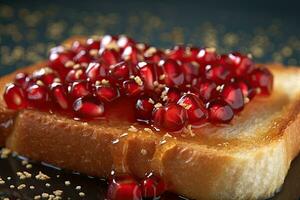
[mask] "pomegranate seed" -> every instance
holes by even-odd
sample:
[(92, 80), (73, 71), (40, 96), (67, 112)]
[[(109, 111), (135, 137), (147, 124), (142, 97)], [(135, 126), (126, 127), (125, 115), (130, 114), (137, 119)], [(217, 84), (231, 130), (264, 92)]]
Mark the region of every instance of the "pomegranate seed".
[(124, 50), (121, 56), (123, 60), (129, 61), (128, 60), (134, 64), (137, 64), (139, 60), (138, 49), (135, 47), (131, 46), (127, 46)]
[(165, 58), (165, 56), (164, 52), (153, 47), (149, 47), (144, 53), (144, 57), (145, 61), (154, 63), (158, 63), (161, 60)]
[(47, 74), (45, 74), (42, 76), (40, 78), (43, 83), (48, 86), (49, 85), (50, 85), (54, 82), (56, 78), (58, 78), (55, 74), (51, 73)]
[(108, 189), (107, 198), (109, 200), (140, 200), (142, 199), (141, 190), (139, 185), (132, 177), (124, 175), (121, 176), (116, 177), (115, 176), (109, 185)]
[(185, 62), (182, 64), (182, 68), (184, 75), (185, 82), (188, 84), (191, 84), (193, 81), (194, 80), (198, 77), (199, 77), (200, 71), (200, 67), (198, 63), (194, 62)]
[(75, 56), (73, 52), (67, 51), (63, 52), (59, 52), (61, 53), (56, 52), (52, 52), (49, 57), (49, 61), (48, 65), (53, 69), (58, 71), (62, 71), (67, 70), (63, 68), (65, 68), (65, 63), (68, 61), (72, 60), (74, 56)]
[(151, 119), (152, 115), (152, 113), (154, 106), (154, 102), (152, 102), (153, 100), (148, 97), (141, 97), (136, 101), (135, 110), (137, 119), (140, 120), (144, 121), (147, 120), (147, 121)]
[(75, 102), (73, 104), (73, 108), (75, 112), (79, 117), (88, 118), (98, 118), (103, 116), (104, 112), (104, 106), (102, 102), (97, 101), (93, 98), (89, 97), (82, 97), (75, 100)]
[(24, 73), (17, 73), (15, 77), (15, 81), (14, 81), (16, 85), (20, 86), (21, 88), (25, 88), (27, 83), (28, 74)]
[(37, 85), (39, 84), (35, 84), (31, 86), (27, 89), (27, 98), (30, 102), (32, 107), (45, 108), (48, 106), (47, 103), (49, 99), (49, 95), (46, 87), (45, 86)]
[(118, 63), (119, 61), (119, 56), (117, 52), (113, 49), (100, 49), (100, 55), (101, 59), (104, 63), (108, 65), (112, 65)]
[(249, 97), (247, 98), (251, 99), (256, 95), (256, 91), (248, 82), (238, 81), (237, 83), (241, 89), (243, 93), (244, 97)]
[(150, 198), (155, 199), (163, 194), (165, 190), (165, 186), (163, 181), (158, 177), (153, 175), (154, 174), (150, 174), (150, 175), (146, 177), (146, 178), (142, 180), (141, 185), (142, 197), (145, 198)]
[(168, 57), (169, 58), (171, 59), (183, 61), (186, 55), (185, 54), (185, 50), (186, 50), (184, 46), (178, 45), (173, 48), (174, 49), (169, 50)]
[(150, 63), (143, 62), (139, 62), (137, 66), (139, 70), (139, 75), (142, 79), (144, 81), (145, 87), (145, 88), (149, 90), (153, 90), (154, 88), (154, 83), (156, 80), (157, 82), (159, 78), (157, 76), (157, 68), (154, 64)]
[(222, 84), (228, 82), (233, 78), (233, 74), (232, 70), (228, 67), (224, 65), (216, 65), (218, 66), (213, 66), (209, 69), (208, 70), (206, 74), (206, 78), (215, 82), (218, 84)]
[(252, 86), (260, 89), (260, 94), (265, 95), (270, 95), (272, 91), (273, 87), (273, 76), (268, 69), (264, 68), (258, 68), (253, 71), (250, 76), (250, 82)]
[(165, 87), (161, 94), (161, 97), (163, 101), (166, 101), (166, 103), (175, 103), (180, 99), (181, 95), (181, 91), (177, 88), (171, 87), (172, 88), (166, 87)]
[(106, 35), (101, 39), (100, 47), (105, 49), (109, 47), (110, 46), (117, 46), (117, 43), (116, 43), (118, 39), (116, 36)]
[(59, 83), (53, 83), (52, 85), (51, 83), (50, 89), (53, 97), (56, 101), (56, 102), (60, 107), (61, 108), (65, 110), (69, 108), (67, 97), (65, 89), (63, 85)]
[(73, 58), (74, 62), (81, 64), (86, 65), (92, 61), (92, 59), (88, 52), (84, 50), (81, 51)]
[(233, 116), (234, 118), (234, 113), (232, 109), (229, 104), (228, 104), (224, 101), (220, 99), (216, 99), (212, 101), (208, 104), (209, 118), (210, 122), (215, 123), (227, 123), (232, 120)]
[(168, 60), (162, 61), (159, 63), (162, 68), (165, 75), (164, 82), (169, 86), (179, 86), (183, 84), (184, 80), (184, 76), (181, 70), (181, 65), (180, 67), (179, 63), (174, 60), (170, 59), (166, 59)]
[(127, 96), (135, 96), (139, 94), (143, 91), (143, 85), (140, 84), (140, 85), (134, 80), (127, 80), (123, 82), (123, 87), (124, 91)]
[(236, 84), (232, 83), (232, 84), (225, 85), (221, 93), (223, 98), (231, 107), (234, 111), (240, 111), (243, 109), (244, 105), (244, 97), (243, 93), (238, 84)]
[(88, 83), (85, 81), (75, 81), (77, 82), (73, 82), (68, 88), (68, 93), (75, 99), (76, 99), (80, 97), (84, 97), (90, 95), (91, 93), (89, 89)]
[(237, 76), (244, 76), (252, 72), (255, 68), (253, 61), (248, 57), (240, 54), (241, 53), (232, 53), (228, 55), (228, 58), (232, 60), (232, 64), (233, 62), (235, 67), (235, 72)]
[(135, 41), (132, 39), (128, 37), (123, 35), (124, 36), (120, 36), (117, 41), (118, 48), (119, 47), (122, 49), (124, 49), (129, 46), (133, 46), (135, 45)]
[(216, 62), (218, 58), (218, 57), (214, 48), (203, 48), (205, 49), (200, 49), (200, 51), (198, 53), (197, 57), (197, 61), (202, 65), (208, 65), (208, 64), (210, 65), (216, 63)]
[(110, 85), (98, 85), (100, 86), (96, 86), (96, 94), (99, 100), (101, 100), (107, 102), (111, 102), (120, 97), (120, 93), (118, 88)]
[(73, 69), (69, 71), (65, 78), (65, 80), (67, 83), (71, 83), (75, 81), (84, 80), (86, 79), (86, 75), (84, 69), (82, 68), (78, 68), (80, 69)]
[(159, 129), (164, 129), (168, 131), (178, 131), (182, 129), (185, 126), (187, 118), (187, 113), (185, 109), (181, 106), (174, 103), (171, 103), (167, 105), (162, 107), (160, 107), (155, 109), (153, 115), (153, 122), (155, 127)]
[(123, 61), (124, 62), (121, 62), (111, 66), (110, 67), (109, 73), (111, 77), (115, 80), (119, 81), (120, 82), (125, 80), (129, 78), (130, 69), (128, 68), (130, 68), (128, 63)]
[(81, 51), (83, 50), (87, 50), (86, 49), (85, 45), (82, 44), (78, 41), (74, 41), (72, 45), (71, 50), (77, 54)]
[(100, 41), (98, 40), (92, 39), (94, 38), (89, 38), (86, 42), (87, 49), (88, 51), (93, 49), (98, 50), (100, 49)]
[(204, 80), (206, 81), (198, 81), (196, 85), (194, 86), (193, 87), (193, 92), (197, 93), (201, 99), (205, 102), (207, 102), (213, 98), (217, 97), (218, 95), (218, 91), (216, 90), (217, 86), (213, 81), (209, 80)]
[(91, 82), (95, 82), (96, 80), (100, 80), (102, 78), (106, 77), (107, 75), (108, 68), (102, 64), (101, 64), (97, 62), (93, 62), (89, 64), (87, 68), (85, 74), (86, 72), (86, 76)]
[(182, 106), (187, 110), (188, 120), (191, 125), (199, 125), (206, 121), (207, 116), (207, 112), (203, 103), (198, 97), (194, 94), (189, 93), (184, 95), (179, 99), (178, 104)]
[(25, 94), (22, 88), (19, 86), (12, 83), (8, 85), (7, 84), (4, 94), (4, 99), (6, 103), (8, 108), (17, 110), (18, 109), (22, 109), (26, 108), (28, 104), (26, 98), (25, 99)]

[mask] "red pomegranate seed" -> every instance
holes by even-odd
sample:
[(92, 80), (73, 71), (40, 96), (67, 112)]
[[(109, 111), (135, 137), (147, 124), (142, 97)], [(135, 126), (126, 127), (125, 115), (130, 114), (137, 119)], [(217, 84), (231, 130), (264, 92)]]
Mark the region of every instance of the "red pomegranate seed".
[(178, 86), (182, 85), (184, 81), (184, 77), (183, 73), (181, 69), (181, 65), (179, 65), (179, 63), (174, 60), (170, 59), (166, 59), (168, 60), (161, 61), (159, 64), (162, 68), (165, 76), (164, 80), (167, 86)]
[(251, 99), (256, 95), (256, 91), (255, 88), (254, 88), (247, 82), (242, 81), (238, 81), (237, 83), (241, 89), (243, 93), (244, 97), (249, 97), (247, 98)]
[(136, 96), (142, 92), (143, 90), (143, 86), (142, 84), (138, 84), (136, 81), (131, 79), (132, 80), (127, 80), (123, 82), (123, 89), (126, 95), (129, 96)]
[(161, 60), (165, 58), (165, 56), (164, 52), (160, 50), (153, 47), (149, 47), (149, 49), (148, 47), (146, 51), (145, 49), (144, 56), (144, 60), (148, 62), (157, 63)]
[(186, 48), (185, 47), (181, 45), (179, 45), (175, 46), (172, 50), (171, 48), (167, 54), (168, 58), (172, 59), (177, 60), (183, 61), (186, 56), (185, 53)]
[(113, 44), (114, 43), (115, 43), (114, 46), (118, 45), (116, 43), (118, 39), (116, 36), (106, 35), (101, 39), (100, 47), (105, 49), (106, 48)]
[(260, 89), (259, 94), (266, 95), (270, 95), (272, 91), (273, 87), (273, 76), (268, 69), (264, 68), (258, 68), (253, 71), (250, 76), (250, 82), (252, 86)]
[(114, 65), (110, 66), (109, 74), (111, 77), (113, 79), (120, 82), (121, 81), (123, 81), (129, 78), (130, 70), (129, 63), (123, 61), (123, 62), (118, 63)]
[(222, 65), (215, 65), (217, 66), (213, 66), (207, 70), (206, 77), (206, 78), (215, 82), (218, 84), (222, 84), (228, 82), (230, 82), (231, 78), (233, 78), (233, 71), (228, 66)]
[(194, 87), (193, 85), (192, 91), (199, 95), (200, 98), (205, 102), (207, 102), (212, 99), (218, 96), (218, 91), (216, 90), (217, 86), (214, 82), (210, 80), (208, 80), (200, 81), (202, 80), (198, 81), (196, 85)]
[(154, 82), (159, 80), (159, 78), (157, 76), (157, 66), (155, 64), (143, 62), (139, 62), (137, 66), (138, 67), (139, 75), (142, 79), (144, 81), (145, 87), (145, 88), (149, 90), (153, 90), (154, 88)]
[(100, 49), (100, 41), (96, 39), (90, 38), (86, 41), (86, 47), (88, 51), (93, 49), (98, 50)]
[(234, 118), (234, 113), (232, 109), (229, 104), (228, 104), (224, 101), (220, 99), (216, 99), (212, 101), (208, 104), (209, 118), (210, 122), (215, 123), (227, 123), (232, 120), (233, 116)]
[(86, 78), (86, 76), (84, 68), (80, 68), (76, 69), (73, 69), (69, 71), (65, 78), (65, 80), (67, 83), (71, 83), (75, 81), (85, 80)]
[(88, 118), (98, 118), (103, 116), (104, 112), (104, 106), (102, 102), (97, 101), (93, 98), (89, 97), (82, 97), (75, 100), (75, 102), (73, 104), (73, 109), (75, 112), (79, 117)]
[(66, 93), (64, 86), (60, 83), (53, 83), (52, 85), (51, 83), (50, 90), (52, 94), (53, 99), (54, 98), (56, 102), (60, 107), (60, 108), (65, 110), (69, 108), (68, 101)]
[(203, 103), (195, 94), (190, 93), (184, 95), (179, 99), (178, 104), (182, 106), (187, 110), (188, 120), (191, 125), (198, 125), (202, 124), (206, 121), (208, 113), (207, 112)]
[(232, 53), (228, 55), (228, 58), (232, 60), (232, 63), (234, 63), (235, 71), (236, 75), (239, 76), (244, 76), (252, 72), (255, 68), (253, 61), (248, 57), (239, 53)]
[(154, 107), (154, 102), (151, 98), (147, 97), (140, 97), (136, 102), (135, 108), (136, 118), (139, 120), (146, 121), (150, 120), (152, 116), (152, 112)]
[(27, 99), (30, 101), (31, 105), (31, 106), (41, 108), (46, 108), (50, 105), (47, 105), (47, 103), (49, 100), (49, 96), (47, 88), (45, 86), (37, 85), (39, 84), (34, 84), (28, 88), (26, 92), (27, 92)]
[(120, 93), (118, 88), (114, 86), (108, 85), (98, 85), (100, 86), (96, 86), (96, 94), (99, 100), (107, 102), (111, 102), (115, 100), (120, 97)]
[(124, 175), (121, 176), (116, 177), (115, 176), (109, 185), (108, 189), (107, 198), (109, 200), (140, 200), (142, 199), (141, 190), (139, 185), (132, 177)]
[(78, 53), (83, 50), (86, 50), (86, 46), (82, 44), (82, 43), (78, 41), (74, 41), (72, 45), (71, 50), (77, 54)]
[(214, 48), (203, 48), (205, 49), (200, 49), (197, 56), (197, 60), (200, 64), (205, 66), (206, 65), (210, 65), (216, 63), (216, 62), (218, 59), (218, 57)]
[(227, 102), (231, 107), (234, 111), (240, 111), (243, 109), (244, 105), (244, 97), (243, 93), (238, 84), (233, 83), (231, 84), (226, 84), (223, 88), (221, 94), (225, 102)]
[(83, 50), (79, 52), (73, 59), (75, 63), (78, 63), (83, 65), (84, 64), (86, 65), (92, 61), (92, 60), (91, 56), (90, 56), (88, 51)]
[(88, 82), (84, 81), (75, 81), (77, 82), (73, 82), (68, 88), (68, 92), (71, 96), (72, 97), (75, 99), (80, 98), (78, 97), (82, 97), (89, 96), (91, 93), (89, 89)]
[(166, 101), (166, 103), (175, 103), (179, 100), (181, 96), (181, 92), (178, 88), (172, 87), (168, 88), (170, 87), (165, 87), (161, 94), (161, 97), (163, 101)]
[(12, 83), (8, 85), (7, 84), (4, 94), (4, 99), (6, 103), (8, 108), (17, 110), (18, 109), (23, 109), (27, 107), (28, 105), (27, 101), (25, 97), (25, 94), (22, 88), (19, 86)]
[(86, 77), (90, 80), (88, 81), (94, 82), (101, 79), (102, 78), (106, 77), (108, 72), (108, 67), (107, 67), (100, 63), (96, 62), (93, 62), (88, 65), (88, 66), (85, 73), (86, 73)]
[(167, 105), (162, 107), (160, 107), (155, 109), (153, 115), (153, 122), (155, 127), (159, 129), (164, 129), (168, 131), (178, 131), (182, 129), (185, 125), (187, 120), (187, 113), (185, 109), (181, 106), (174, 103), (171, 103)]
[(155, 176), (152, 174), (151, 174), (146, 177), (146, 178), (142, 180), (141, 185), (142, 197), (144, 198), (148, 198), (155, 199), (161, 196), (165, 191), (165, 185), (163, 181), (159, 177)]
[(28, 74), (26, 73), (17, 73), (15, 77), (15, 81), (14, 81), (16, 85), (20, 86), (21, 88), (25, 88), (27, 84)]
[(139, 60), (139, 56), (140, 56), (138, 53), (138, 49), (136, 47), (132, 46), (127, 46), (124, 50), (121, 56), (122, 59), (126, 61), (129, 61), (134, 64), (137, 64)]
[(135, 46), (135, 41), (132, 39), (126, 36), (123, 35), (119, 37), (117, 41), (118, 48), (119, 47), (122, 49), (124, 49), (129, 46)]
[(40, 78), (43, 83), (48, 86), (49, 85), (50, 85), (54, 82), (56, 78), (58, 78), (55, 74), (51, 73), (47, 74), (45, 74), (42, 76)]
[(100, 49), (100, 57), (103, 62), (108, 65), (112, 65), (118, 63), (119, 61), (119, 57), (118, 52), (117, 52), (113, 49)]
[(184, 75), (185, 83), (190, 84), (192, 84), (194, 80), (198, 77), (199, 77), (200, 73), (200, 65), (198, 63), (194, 62), (183, 62), (182, 67), (182, 68)]
[(63, 52), (54, 52), (50, 53), (49, 60), (49, 64), (48, 62), (49, 67), (50, 67), (55, 70), (59, 71), (64, 69), (65, 68), (65, 64), (67, 61), (71, 61), (75, 55), (74, 54), (74, 53), (69, 51), (65, 51)]

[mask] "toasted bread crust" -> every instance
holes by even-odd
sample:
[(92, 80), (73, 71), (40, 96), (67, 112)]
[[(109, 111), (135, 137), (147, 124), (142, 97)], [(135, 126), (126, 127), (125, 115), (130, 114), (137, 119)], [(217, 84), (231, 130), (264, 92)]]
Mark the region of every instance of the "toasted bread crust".
[[(276, 121), (276, 127), (270, 129), (268, 134), (254, 139), (221, 139), (214, 143), (203, 143), (192, 142), (193, 139), (177, 138), (149, 132), (141, 128), (136, 131), (129, 131), (127, 126), (112, 126), (108, 124), (100, 124), (75, 121), (58, 114), (52, 114), (31, 110), (24, 110), (17, 113), (6, 109), (1, 94), (0, 101), (0, 123), (13, 119), (14, 123), (10, 129), (0, 126), (2, 137), (0, 135), (0, 145), (5, 141), (7, 147), (25, 156), (50, 163), (60, 167), (74, 170), (91, 175), (103, 177), (108, 177), (112, 169), (121, 172), (128, 172), (138, 177), (143, 177), (145, 173), (152, 171), (158, 174), (165, 180), (168, 190), (195, 199), (261, 199), (270, 197), (280, 189), (293, 158), (300, 152), (300, 98), (295, 98), (290, 105), (281, 112), (280, 120)], [(275, 65), (271, 68), (282, 72), (288, 70), (292, 73), (300, 74), (300, 70), (295, 68), (285, 69), (279, 65)], [(0, 79), (0, 85), (4, 85), (13, 79), (14, 73)], [(45, 64), (41, 63), (25, 69), (29, 72)], [(3, 93), (3, 87), (1, 87), (0, 92)]]

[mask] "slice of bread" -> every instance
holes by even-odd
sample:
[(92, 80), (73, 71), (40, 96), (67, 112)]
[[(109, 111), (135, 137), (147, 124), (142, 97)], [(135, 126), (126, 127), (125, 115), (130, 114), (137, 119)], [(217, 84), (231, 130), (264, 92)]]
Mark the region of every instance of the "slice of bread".
[[(145, 173), (152, 171), (159, 174), (164, 179), (168, 190), (193, 199), (263, 199), (273, 196), (275, 192), (279, 191), (292, 161), (300, 151), (300, 68), (291, 67), (287, 68), (274, 64), (269, 66), (274, 76), (274, 90), (271, 96), (265, 97), (255, 97), (238, 116), (234, 118), (230, 124), (217, 126), (209, 124), (193, 130), (187, 130), (183, 133), (175, 136), (163, 132), (155, 133), (143, 126), (129, 123), (122, 119), (124, 112), (109, 122), (98, 121), (92, 122), (76, 121), (58, 114), (53, 114), (32, 110), (15, 111), (6, 110), (2, 95), (0, 97), (0, 144), (4, 145), (20, 154), (36, 160), (47, 162), (60, 167), (74, 170), (91, 175), (103, 177), (109, 176), (112, 169), (121, 172), (127, 172), (139, 177), (143, 177)], [(15, 72), (0, 79), (0, 93), (3, 94), (5, 83), (12, 82)], [(46, 63), (40, 63), (33, 66), (20, 70), (29, 72), (44, 66)], [(70, 39), (66, 44), (70, 43), (74, 39)]]

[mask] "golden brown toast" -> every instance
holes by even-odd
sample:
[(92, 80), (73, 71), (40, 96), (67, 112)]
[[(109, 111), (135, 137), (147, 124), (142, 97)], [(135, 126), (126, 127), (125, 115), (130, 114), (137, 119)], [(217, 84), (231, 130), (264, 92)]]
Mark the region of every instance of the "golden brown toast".
[[(274, 64), (269, 66), (274, 76), (274, 91), (270, 97), (255, 97), (238, 116), (233, 119), (230, 124), (217, 126), (209, 124), (197, 129), (187, 130), (183, 134), (176, 137), (163, 132), (155, 133), (143, 126), (134, 124), (136, 128), (130, 128), (131, 124), (115, 116), (113, 121), (105, 122), (85, 122), (77, 121), (58, 114), (53, 114), (32, 110), (25, 110), (17, 112), (6, 109), (2, 94), (0, 98), (0, 143), (22, 155), (38, 160), (50, 163), (60, 167), (74, 170), (91, 175), (103, 177), (108, 177), (112, 169), (121, 172), (128, 172), (138, 177), (143, 177), (146, 172), (153, 171), (159, 174), (165, 182), (168, 190), (195, 199), (262, 199), (270, 197), (280, 189), (289, 168), (291, 162), (300, 150), (300, 69), (292, 67), (288, 68)], [(0, 93), (3, 94), (5, 83), (12, 82), (15, 72), (0, 79)], [(40, 63), (20, 70), (30, 72), (45, 65), (45, 63)], [(70, 39), (65, 43), (69, 44), (74, 39)]]

